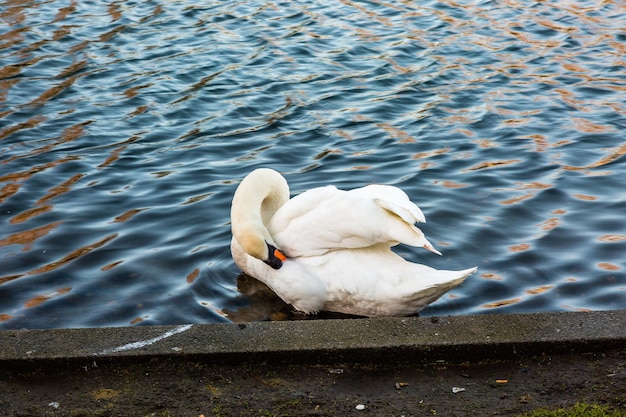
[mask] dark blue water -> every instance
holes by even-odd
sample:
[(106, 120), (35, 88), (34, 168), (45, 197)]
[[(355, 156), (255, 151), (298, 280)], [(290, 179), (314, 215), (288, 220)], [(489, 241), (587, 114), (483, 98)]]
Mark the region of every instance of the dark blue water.
[(0, 1), (0, 328), (41, 328), (220, 322), (229, 320), (220, 311), (246, 309), (251, 301), (237, 291), (238, 270), (230, 258), (229, 202), (239, 179), (256, 167), (273, 167), (286, 175), (294, 194), (328, 183), (349, 189), (373, 182), (399, 185), (419, 204), (429, 221), (422, 229), (444, 254), (441, 258), (419, 249), (399, 248), (410, 259), (439, 268), (458, 269), (479, 265), (479, 272), (424, 311), (425, 315), (621, 309), (626, 305), (626, 57), (625, 8), (621, 1), (384, 1), (302, 1), (280, 2), (156, 0), (147, 2), (39, 1)]

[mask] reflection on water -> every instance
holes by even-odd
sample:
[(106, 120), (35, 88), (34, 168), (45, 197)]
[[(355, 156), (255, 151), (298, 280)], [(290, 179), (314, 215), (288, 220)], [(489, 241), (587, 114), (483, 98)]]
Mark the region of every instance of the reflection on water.
[(480, 273), (423, 311), (423, 315), (613, 309), (626, 306), (626, 275), (624, 271), (626, 194), (622, 183), (626, 170), (626, 62), (625, 9), (620, 1), (527, 2), (451, 1), (367, 1), (262, 3), (209, 1), (199, 5), (190, 1), (87, 4), (71, 1), (0, 2), (0, 328), (86, 327), (203, 322), (292, 318), (257, 291), (243, 297), (237, 290), (238, 272), (229, 255), (229, 205), (238, 180), (254, 168), (267, 165), (285, 173), (294, 193), (330, 183), (347, 189), (374, 182), (399, 185), (420, 205), (429, 221), (423, 230), (444, 253), (441, 259), (403, 246), (399, 251), (411, 260), (450, 270), (478, 264)]

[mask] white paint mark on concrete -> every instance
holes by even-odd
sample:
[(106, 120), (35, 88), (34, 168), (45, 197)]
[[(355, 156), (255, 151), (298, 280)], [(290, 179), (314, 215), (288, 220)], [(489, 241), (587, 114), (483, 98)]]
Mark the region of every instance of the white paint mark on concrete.
[(129, 343), (115, 348), (105, 350), (99, 353), (99, 355), (105, 354), (114, 353), (136, 349), (142, 348), (153, 344), (159, 341), (180, 333), (184, 332), (192, 328), (192, 324), (185, 325), (179, 326), (163, 334), (153, 338), (147, 340)]

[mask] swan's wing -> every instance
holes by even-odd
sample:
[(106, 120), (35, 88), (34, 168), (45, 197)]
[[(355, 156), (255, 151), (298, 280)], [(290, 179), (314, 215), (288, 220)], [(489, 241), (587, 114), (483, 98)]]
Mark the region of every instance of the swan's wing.
[(381, 235), (390, 242), (398, 242), (417, 247), (422, 247), (436, 254), (441, 255), (425, 237), (422, 231), (413, 224), (420, 222), (425, 223), (426, 219), (420, 208), (414, 203), (409, 198), (402, 190), (396, 187), (387, 185), (371, 185), (357, 189), (351, 191), (363, 195), (372, 199), (375, 204), (386, 211), (387, 225), (383, 222), (379, 222), (377, 226), (386, 227)]
[(360, 219), (372, 216), (363, 212), (368, 207), (363, 205), (362, 199), (355, 199), (346, 191), (340, 190), (333, 186), (328, 186), (309, 190), (289, 200), (273, 216), (268, 226), (270, 233), (278, 246), (288, 257), (317, 256), (336, 249), (365, 247), (372, 245), (372, 240), (367, 229), (362, 227)]
[(269, 223), (268, 228), (278, 247), (291, 257), (320, 255), (329, 251), (350, 248), (362, 248), (385, 242), (390, 246), (402, 243), (418, 247), (424, 247), (437, 253), (419, 228), (415, 227), (413, 223), (425, 220), (422, 212), (400, 189), (390, 186), (370, 186), (348, 191), (340, 190), (332, 186), (328, 186), (307, 191), (291, 199), (278, 210)]

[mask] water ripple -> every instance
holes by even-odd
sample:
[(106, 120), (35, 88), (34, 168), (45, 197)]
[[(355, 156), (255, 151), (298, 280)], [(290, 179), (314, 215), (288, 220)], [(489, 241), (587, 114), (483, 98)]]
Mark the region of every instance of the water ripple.
[(439, 259), (407, 247), (399, 250), (410, 259), (448, 269), (479, 265), (480, 273), (429, 308), (423, 314), (458, 314), (623, 308), (626, 301), (624, 214), (626, 197), (621, 180), (626, 175), (624, 133), (626, 127), (624, 7), (617, 1), (534, 2), (446, 1), (366, 1), (261, 3), (208, 1), (202, 5), (188, 2), (90, 3), (62, 0), (19, 3), (0, 0), (0, 267), (0, 328), (79, 327), (220, 322), (234, 317), (273, 317), (264, 306), (256, 316), (248, 309), (259, 302), (237, 293), (237, 270), (229, 255), (229, 202), (238, 181), (256, 166), (272, 166), (285, 174), (295, 193), (330, 182), (345, 189), (375, 182), (399, 185), (421, 206), (429, 221), (423, 228), (445, 255)]

